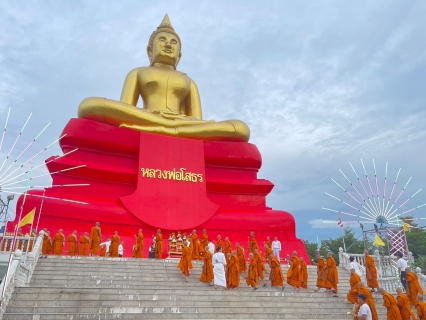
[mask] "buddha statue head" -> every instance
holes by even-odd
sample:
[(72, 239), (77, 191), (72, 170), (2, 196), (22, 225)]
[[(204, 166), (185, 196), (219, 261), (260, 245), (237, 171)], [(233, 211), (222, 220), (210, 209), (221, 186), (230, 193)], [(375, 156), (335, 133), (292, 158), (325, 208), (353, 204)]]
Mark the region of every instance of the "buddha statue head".
[(166, 14), (161, 23), (153, 33), (150, 37), (149, 42), (147, 48), (147, 53), (150, 60), (151, 67), (155, 63), (159, 63), (171, 66), (176, 69), (176, 67), (180, 60), (181, 56), (181, 41), (179, 35), (175, 31), (170, 22), (168, 15)]

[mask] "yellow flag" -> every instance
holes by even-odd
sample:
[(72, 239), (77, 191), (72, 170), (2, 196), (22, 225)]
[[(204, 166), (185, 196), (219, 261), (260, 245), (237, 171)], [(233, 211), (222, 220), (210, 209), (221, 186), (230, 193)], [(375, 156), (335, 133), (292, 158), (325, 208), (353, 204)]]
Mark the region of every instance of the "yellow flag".
[(35, 208), (29, 212), (20, 222), (18, 226), (18, 227), (22, 227), (26, 225), (31, 225), (33, 222), (35, 214)]
[(409, 229), (411, 225), (405, 222), (404, 221), (403, 226), (405, 232), (409, 231)]
[(375, 235), (375, 239), (373, 243), (373, 244), (379, 246), (385, 246), (385, 245), (382, 240), (381, 240), (377, 234)]

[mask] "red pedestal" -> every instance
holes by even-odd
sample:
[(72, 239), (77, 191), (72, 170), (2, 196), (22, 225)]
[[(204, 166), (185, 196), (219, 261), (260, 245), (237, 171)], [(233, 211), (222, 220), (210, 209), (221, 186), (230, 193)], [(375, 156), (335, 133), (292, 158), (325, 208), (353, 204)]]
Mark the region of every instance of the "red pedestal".
[[(233, 245), (238, 242), (247, 249), (249, 232), (254, 231), (262, 252), (266, 236), (278, 237), (282, 244), (282, 257), (295, 250), (309, 262), (304, 245), (295, 235), (295, 222), (292, 215), (284, 211), (273, 210), (266, 206), (266, 197), (274, 186), (269, 181), (256, 178), (261, 165), (261, 156), (255, 144), (246, 143), (201, 141), (161, 136), (114, 127), (83, 119), (71, 119), (63, 131), (66, 136), (59, 142), (64, 153), (79, 148), (76, 152), (48, 163), (47, 167), (51, 173), (64, 169), (82, 165), (86, 167), (52, 175), (53, 185), (74, 184), (89, 184), (91, 186), (46, 188), (46, 196), (88, 202), (84, 205), (45, 198), (39, 228), (48, 228), (53, 234), (62, 227), (66, 236), (76, 228), (79, 236), (90, 229), (96, 221), (100, 221), (104, 239), (117, 231), (124, 242), (125, 256), (131, 256), (134, 236), (141, 227), (145, 236), (145, 257), (157, 229), (161, 227), (165, 242), (165, 255), (169, 233), (179, 231), (190, 233), (195, 228), (200, 237), (202, 229), (206, 229), (210, 238), (216, 240), (218, 234), (230, 238)], [(24, 214), (35, 207), (39, 213), (41, 198), (28, 196), (25, 205)], [(22, 195), (16, 204), (19, 209), (22, 201)], [(32, 194), (42, 195), (42, 191), (31, 191)]]

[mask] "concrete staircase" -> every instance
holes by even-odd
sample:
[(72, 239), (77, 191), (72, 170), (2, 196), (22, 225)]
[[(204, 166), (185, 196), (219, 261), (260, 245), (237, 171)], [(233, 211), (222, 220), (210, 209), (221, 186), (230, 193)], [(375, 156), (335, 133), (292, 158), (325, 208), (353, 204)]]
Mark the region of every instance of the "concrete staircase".
[[(349, 274), (343, 269), (340, 273), (339, 298), (334, 298), (328, 293), (315, 293), (316, 268), (309, 268), (309, 282), (310, 292), (295, 292), (287, 285), (284, 292), (269, 285), (254, 292), (242, 281), (240, 290), (217, 290), (199, 281), (202, 266), (202, 262), (195, 262), (193, 270), (187, 283), (177, 267), (178, 260), (164, 260), (82, 257), (50, 256), (39, 260), (29, 287), (17, 287), (2, 319), (11, 320), (40, 320), (49, 319), (60, 320), (65, 319), (70, 320), (83, 319), (87, 320), (138, 319), (353, 319), (346, 313), (351, 310), (351, 305), (346, 302), (346, 294), (349, 289), (348, 280)], [(382, 306), (382, 296), (375, 294), (380, 319), (386, 319), (385, 310)], [(283, 272), (287, 273), (287, 266), (283, 266)]]

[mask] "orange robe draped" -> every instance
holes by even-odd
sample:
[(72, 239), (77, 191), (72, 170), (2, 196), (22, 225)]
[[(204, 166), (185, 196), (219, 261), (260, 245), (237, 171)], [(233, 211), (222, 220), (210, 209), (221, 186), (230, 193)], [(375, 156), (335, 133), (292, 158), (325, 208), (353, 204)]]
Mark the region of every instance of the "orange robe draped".
[(226, 257), (228, 253), (232, 253), (232, 245), (230, 241), (228, 240), (226, 241), (225, 242), (225, 248), (224, 253)]
[(257, 268), (258, 259), (255, 257), (253, 257), (250, 262), (248, 270), (248, 274), (246, 280), (247, 285), (257, 287), (259, 283), (258, 280), (258, 266)]
[(50, 247), (49, 243), (50, 241), (49, 237), (47, 233), (44, 233), (43, 238), (42, 250), (42, 254), (49, 254), (48, 248)]
[(182, 272), (185, 276), (188, 276), (190, 267), (192, 265), (191, 260), (191, 252), (189, 247), (183, 247), (182, 252), (182, 256), (178, 265), (178, 267)]
[(269, 263), (271, 270), (269, 278), (273, 286), (281, 287), (284, 286), (284, 277), (283, 273), (281, 269), (281, 266), (276, 257), (274, 256), (270, 261)]
[(142, 258), (144, 246), (144, 236), (142, 232), (138, 232), (138, 234), (136, 238), (135, 249), (134, 247), (134, 252), (133, 256), (136, 258)]
[(377, 270), (373, 257), (368, 255), (365, 259), (365, 263), (364, 264), (366, 271), (367, 287), (373, 288), (377, 288), (379, 287), (377, 274)]
[(299, 261), (298, 257), (293, 257), (290, 264), (287, 274), (287, 283), (292, 286), (295, 287), (299, 288), (301, 286), (300, 275)]
[(208, 235), (207, 233), (203, 233), (203, 235), (201, 241), (200, 240), (201, 244), (202, 252), (205, 252), (205, 247), (209, 246), (208, 245), (209, 240)]
[(220, 247), (223, 247), (223, 243), (222, 239), (219, 239), (216, 244), (215, 250), (216, 249)]
[(106, 255), (107, 246), (105, 245), (101, 247), (100, 254), (101, 257), (105, 257)]
[(68, 255), (71, 256), (75, 256), (76, 252), (78, 254), (77, 242), (77, 238), (74, 234), (70, 234), (68, 237)]
[(406, 289), (407, 296), (409, 300), (411, 305), (416, 306), (418, 302), (418, 298), (417, 298), (419, 294), (424, 294), (424, 292), (420, 285), (418, 281), (418, 278), (416, 274), (412, 272), (407, 272), (406, 277), (407, 284)]
[(266, 241), (265, 243), (268, 247), (268, 248), (272, 250), (272, 242), (270, 241)]
[(199, 243), (198, 236), (197, 234), (192, 234), (190, 237), (190, 248), (192, 252), (192, 259), (196, 259), (199, 260), (201, 259), (199, 254), (200, 252), (199, 247), (200, 247)]
[(63, 234), (59, 233), (56, 233), (53, 240), (54, 241), (53, 250), (53, 254), (56, 255), (62, 255), (63, 248), (63, 244), (65, 241), (65, 237)]
[(422, 301), (419, 301), (416, 306), (417, 314), (418, 318), (421, 320), (426, 320), (426, 303)]
[(250, 241), (249, 246), (249, 253), (253, 253), (254, 255), (254, 250), (259, 248), (258, 247), (257, 242), (255, 237), (253, 236)]
[(208, 250), (204, 252), (204, 263), (200, 279), (200, 281), (204, 282), (208, 282), (208, 283), (212, 282), (212, 281), (214, 277), (212, 261), (212, 256), (210, 252)]
[(349, 283), (351, 288), (347, 295), (347, 299), (350, 303), (354, 304), (357, 303), (358, 297), (358, 285), (361, 280), (358, 274), (354, 273), (350, 275)]
[(389, 293), (385, 293), (383, 296), (384, 305), (387, 309), (387, 319), (390, 320), (402, 320), (400, 312), (396, 301), (393, 295)]
[(300, 272), (299, 276), (302, 288), (308, 289), (308, 272), (307, 265), (305, 261), (301, 261), (300, 264)]
[(160, 259), (162, 259), (163, 255), (163, 237), (161, 233), (157, 233), (156, 238), (155, 254), (155, 258)]
[(336, 263), (333, 257), (328, 257), (327, 262), (327, 271), (326, 288), (328, 288), (332, 289), (337, 293), (338, 293), (338, 289), (337, 285), (339, 284), (338, 275), (338, 271), (336, 265)]
[(118, 247), (120, 243), (120, 238), (119, 236), (114, 234), (111, 238), (111, 243), (109, 251), (109, 257), (119, 257), (118, 251)]
[(91, 237), (90, 253), (94, 255), (98, 255), (99, 253), (100, 246), (101, 240), (101, 229), (98, 227), (96, 226), (91, 228), (91, 234), (90, 239)]
[(48, 237), (47, 248), (47, 254), (49, 254), (53, 252), (53, 246), (52, 239), (49, 235)]
[(235, 254), (234, 256), (233, 254), (229, 260), (229, 266), (228, 283), (229, 287), (239, 287), (240, 278), (239, 263), (238, 256)]
[(412, 313), (410, 303), (408, 298), (402, 293), (397, 295), (397, 304), (400, 311), (401, 316), (402, 320), (410, 320), (411, 317), (413, 320), (417, 320), (414, 314)]
[(271, 248), (267, 247), (265, 250), (265, 259), (268, 260), (269, 256), (270, 255), (272, 254), (273, 256), (273, 250)]
[(84, 235), (79, 238), (80, 246), (80, 253), (79, 251), (80, 256), (87, 256), (89, 251), (90, 243), (90, 239), (88, 236), (84, 236)]
[(241, 246), (236, 249), (239, 263), (239, 268), (240, 272), (245, 272), (247, 270), (246, 259), (245, 257), (243, 248)]
[(321, 288), (325, 287), (325, 283), (324, 280), (321, 279), (321, 276), (325, 269), (325, 262), (323, 258), (321, 256), (318, 260), (317, 265), (317, 277), (316, 286)]
[(253, 255), (257, 260), (257, 266), (258, 274), (259, 278), (264, 279), (264, 272), (268, 273), (263, 263), (263, 259), (259, 252)]
[(371, 292), (368, 288), (364, 287), (358, 289), (358, 294), (364, 294), (366, 297), (366, 303), (370, 308), (372, 315), (372, 319), (375, 320), (379, 320), (377, 312), (375, 305), (374, 299)]

